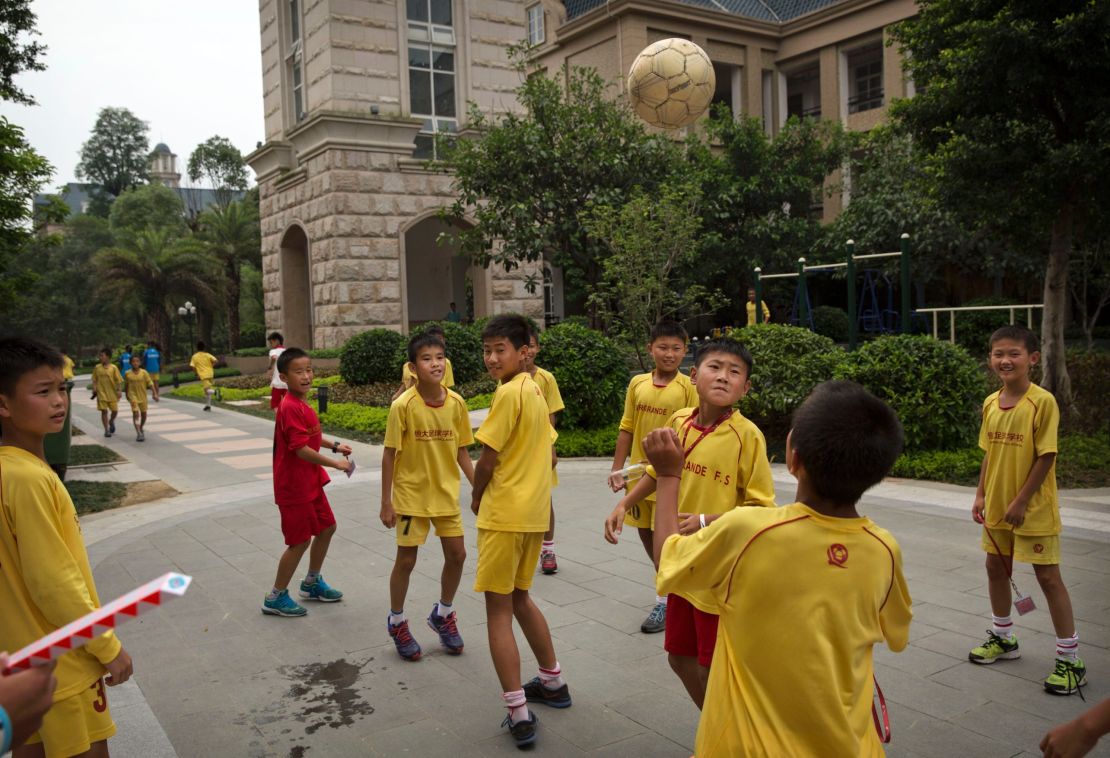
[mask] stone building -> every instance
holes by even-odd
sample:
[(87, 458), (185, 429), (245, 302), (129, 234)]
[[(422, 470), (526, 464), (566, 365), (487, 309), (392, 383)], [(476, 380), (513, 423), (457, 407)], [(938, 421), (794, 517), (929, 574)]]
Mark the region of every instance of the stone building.
[[(473, 268), (447, 240), (452, 229), (437, 216), (453, 199), (451, 177), (425, 168), (434, 151), (434, 134), (464, 130), (467, 102), (495, 115), (514, 108), (518, 74), (510, 67), (506, 47), (528, 38), (538, 66), (552, 72), (564, 64), (596, 67), (605, 77), (620, 78), (641, 48), (658, 39), (680, 35), (701, 44), (716, 64), (717, 100), (729, 103), (735, 113), (756, 115), (772, 134), (792, 115), (840, 119), (848, 128), (866, 130), (883, 120), (890, 99), (914, 94), (912, 83), (904, 80), (897, 50), (885, 45), (888, 26), (917, 12), (912, 0), (542, 0), (260, 0), (260, 20), (266, 138), (247, 159), (257, 174), (260, 192), (266, 326), (283, 330), (289, 344), (333, 348), (364, 329), (379, 326), (407, 331), (410, 326), (445, 315), (451, 302), (478, 317), (511, 310), (550, 320), (563, 316), (559, 271), (539, 264), (509, 272)], [(849, 198), (846, 191), (817, 210), (827, 219), (834, 217)], [(544, 292), (528, 293), (525, 278), (543, 275)]]

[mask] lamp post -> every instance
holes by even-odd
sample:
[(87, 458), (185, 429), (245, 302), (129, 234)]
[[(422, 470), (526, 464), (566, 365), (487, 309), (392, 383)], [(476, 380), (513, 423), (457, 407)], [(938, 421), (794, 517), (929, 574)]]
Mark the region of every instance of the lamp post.
[(187, 300), (182, 306), (177, 309), (178, 314), (187, 325), (189, 330), (189, 343), (186, 355), (192, 350), (194, 345), (193, 338), (193, 325), (196, 318), (196, 306)]

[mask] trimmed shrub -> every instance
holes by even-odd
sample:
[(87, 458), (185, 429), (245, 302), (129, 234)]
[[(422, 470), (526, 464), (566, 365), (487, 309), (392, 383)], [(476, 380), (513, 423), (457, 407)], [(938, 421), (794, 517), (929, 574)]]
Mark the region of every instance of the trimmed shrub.
[(629, 380), (629, 374), (617, 345), (601, 333), (574, 323), (561, 323), (546, 330), (542, 337), (542, 347), (537, 362), (555, 375), (566, 406), (560, 417), (560, 426), (568, 429), (583, 428), (598, 429), (618, 421), (623, 411), (624, 394)]
[(956, 450), (910, 451), (903, 453), (896, 461), (893, 468), (892, 476), (904, 478), (945, 482), (970, 486), (977, 484), (984, 451), (975, 446)]
[(466, 408), (471, 411), (490, 408), (492, 404), (493, 392), (473, 396), (466, 399)]
[(614, 452), (620, 424), (612, 424), (601, 428), (585, 430), (581, 429), (558, 429), (559, 435), (555, 445), (557, 454), (560, 458), (589, 457), (612, 457)]
[(981, 417), (981, 405), (987, 393), (982, 374), (976, 361), (962, 348), (927, 336), (913, 335), (885, 335), (873, 340), (848, 356), (843, 377), (856, 381), (892, 406), (903, 424), (907, 451), (960, 449), (975, 444)]
[(366, 331), (351, 337), (342, 348), (340, 358), (340, 374), (346, 383), (354, 385), (363, 385), (378, 382), (399, 381), (400, 366), (396, 362), (396, 357), (405, 341), (401, 334), (391, 330), (378, 328)]
[(814, 330), (817, 334), (827, 337), (838, 343), (847, 342), (849, 337), (849, 317), (846, 311), (840, 308), (829, 306), (818, 306), (813, 310)]
[(237, 357), (261, 357), (268, 356), (269, 347), (253, 347), (241, 348), (233, 352), (233, 355)]
[(845, 361), (846, 353), (829, 338), (799, 327), (770, 323), (743, 327), (732, 331), (730, 336), (744, 343), (753, 355), (754, 366), (751, 378), (751, 390), (740, 403), (742, 413), (751, 418), (772, 420), (789, 416), (819, 383), (833, 378)]
[(332, 359), (341, 358), (342, 354), (342, 348), (328, 348), (326, 349), (313, 349), (307, 351), (311, 358), (328, 359)]

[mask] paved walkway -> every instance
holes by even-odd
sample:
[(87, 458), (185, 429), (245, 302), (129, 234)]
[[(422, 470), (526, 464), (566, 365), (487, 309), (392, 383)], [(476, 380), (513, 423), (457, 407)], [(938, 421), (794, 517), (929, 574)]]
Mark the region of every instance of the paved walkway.
[[(136, 661), (135, 687), (120, 688), (112, 702), (122, 733), (113, 743), (113, 756), (266, 756), (431, 755), (476, 756), (517, 754), (498, 724), (503, 714), (488, 651), (481, 598), (469, 590), (475, 564), (473, 516), (465, 515), (469, 558), (457, 604), (466, 653), (451, 658), (435, 647), (433, 634), (419, 623), (436, 597), (441, 560), (434, 545), (423, 551), (412, 580), (407, 609), (426, 656), (415, 665), (398, 659), (384, 629), (394, 537), (378, 523), (380, 447), (356, 446), (360, 468), (351, 480), (337, 476), (327, 490), (341, 525), (324, 571), (329, 581), (348, 593), (343, 603), (312, 607), (306, 619), (266, 618), (257, 610), (283, 548), (268, 478), (270, 422), (218, 409), (206, 414), (194, 403), (165, 400), (151, 417), (145, 443), (135, 443), (125, 419), (118, 435), (104, 442), (184, 493), (177, 497), (82, 519), (101, 596), (109, 598), (169, 569), (196, 577), (188, 597), (126, 626), (120, 634)], [(967, 518), (971, 496), (967, 488), (891, 481), (870, 492), (861, 508), (900, 539), (915, 610), (910, 647), (898, 656), (878, 648), (876, 672), (890, 704), (895, 739), (887, 753), (896, 756), (1038, 756), (1037, 743), (1049, 726), (1072, 718), (1087, 706), (1077, 698), (1056, 698), (1043, 693), (1039, 683), (1051, 665), (1052, 627), (1030, 570), (1019, 567), (1018, 584), (1035, 596), (1041, 609), (1017, 621), (1025, 657), (988, 668), (973, 667), (965, 658), (988, 624), (984, 576), (976, 529)], [(556, 501), (560, 573), (537, 577), (533, 593), (546, 615), (576, 703), (566, 712), (540, 708), (541, 736), (536, 755), (689, 756), (698, 715), (665, 662), (661, 635), (643, 636), (637, 629), (653, 599), (651, 569), (635, 537), (611, 547), (601, 539), (601, 521), (615, 500), (605, 486), (606, 461), (562, 462)], [(1090, 680), (1088, 706), (1110, 693), (1110, 490), (1064, 493), (1064, 576), (1071, 590)], [(96, 413), (75, 394), (77, 424), (96, 434)], [(793, 480), (776, 466), (779, 502), (791, 499)], [(521, 639), (526, 678), (535, 665)], [(1103, 744), (1094, 755), (1110, 756), (1110, 744)]]

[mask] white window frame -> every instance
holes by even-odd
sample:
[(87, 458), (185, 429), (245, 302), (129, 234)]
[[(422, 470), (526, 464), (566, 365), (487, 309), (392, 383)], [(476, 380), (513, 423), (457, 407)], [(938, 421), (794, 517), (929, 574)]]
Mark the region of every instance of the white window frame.
[(289, 41), (288, 52), (285, 58), (290, 96), (289, 107), (292, 123), (297, 124), (304, 120), (307, 113), (305, 93), (305, 80), (303, 64), (303, 17), (301, 0), (288, 0), (285, 6), (288, 10), (289, 34)]
[(539, 3), (529, 6), (526, 10), (528, 43), (533, 46), (545, 43), (545, 17), (543, 5)]
[[(424, 123), (416, 138), (418, 145), (426, 144), (430, 136), (431, 146), (431, 155), (420, 155), (422, 148), (418, 147), (418, 153), (413, 156), (438, 159), (437, 135), (441, 133), (457, 133), (459, 108), (458, 99), (458, 52), (454, 28), (445, 25), (406, 19), (408, 47), (426, 49), (429, 54), (429, 69), (414, 67), (406, 60), (406, 71), (427, 71), (430, 79), (430, 113), (422, 113), (413, 109), (411, 85), (409, 93), (410, 116), (423, 119)], [(450, 74), (454, 81), (453, 91), (455, 101), (454, 116), (446, 116), (436, 113), (435, 98), (435, 76)], [(434, 55), (437, 51), (451, 53), (453, 57), (453, 66), (451, 72), (434, 69)], [(430, 0), (425, 0), (428, 7), (428, 18), (431, 18)]]

